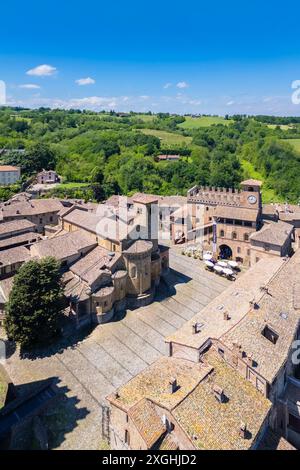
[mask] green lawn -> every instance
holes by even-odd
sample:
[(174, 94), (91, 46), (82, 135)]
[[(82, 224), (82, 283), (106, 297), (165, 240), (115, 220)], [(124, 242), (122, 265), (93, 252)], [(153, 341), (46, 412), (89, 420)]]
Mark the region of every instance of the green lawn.
[[(262, 174), (255, 170), (253, 166), (249, 161), (243, 160), (242, 159), (241, 163), (244, 173), (244, 178), (246, 179), (251, 178), (260, 180), (264, 183), (264, 178)], [(267, 204), (273, 202), (284, 202), (283, 198), (277, 195), (275, 191), (273, 189), (269, 188), (265, 185), (263, 185), (262, 190), (262, 200), (264, 204)]]
[(283, 139), (284, 142), (287, 142), (291, 144), (296, 150), (300, 152), (300, 139)]
[(228, 125), (233, 122), (235, 121), (231, 120), (226, 120), (222, 117), (218, 116), (213, 116), (195, 117), (185, 116), (185, 122), (182, 123), (177, 126), (180, 127), (184, 129), (195, 129), (203, 127), (208, 127), (214, 124), (219, 124)]
[(159, 138), (163, 144), (170, 145), (182, 145), (186, 144), (187, 145), (191, 143), (192, 139), (192, 137), (188, 137), (173, 133), (165, 131), (158, 130), (152, 129), (140, 129), (140, 132), (145, 133), (143, 134), (151, 135), (155, 136)]
[(90, 184), (89, 183), (71, 182), (67, 182), (65, 183), (61, 183), (56, 186), (57, 187), (61, 189), (66, 189), (81, 188), (90, 186)]
[(141, 114), (140, 115), (136, 115), (134, 116), (135, 118), (143, 120), (145, 122), (152, 122), (156, 117), (155, 115)]

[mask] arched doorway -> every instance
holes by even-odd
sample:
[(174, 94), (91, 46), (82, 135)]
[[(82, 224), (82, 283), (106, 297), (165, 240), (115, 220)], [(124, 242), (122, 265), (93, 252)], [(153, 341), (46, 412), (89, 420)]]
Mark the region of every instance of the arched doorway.
[(223, 245), (225, 244), (221, 245), (220, 244), (219, 251), (219, 255), (221, 259), (228, 259), (232, 258), (232, 249), (227, 245)]

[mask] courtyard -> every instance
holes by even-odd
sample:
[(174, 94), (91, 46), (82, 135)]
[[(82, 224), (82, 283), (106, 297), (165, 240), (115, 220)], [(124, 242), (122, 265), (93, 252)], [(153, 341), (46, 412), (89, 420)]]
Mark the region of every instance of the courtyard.
[(94, 330), (71, 341), (66, 340), (56, 347), (33, 357), (20, 358), (18, 351), (11, 352), (6, 363), (6, 369), (16, 386), (51, 377), (55, 378), (62, 393), (62, 398), (54, 408), (48, 411), (45, 420), (48, 429), (51, 448), (70, 449), (100, 449), (103, 445), (102, 437), (107, 423), (101, 419), (105, 414), (107, 405), (105, 397), (167, 352), (164, 338), (172, 333), (223, 291), (231, 282), (205, 270), (203, 263), (198, 260), (181, 255), (179, 249), (173, 247), (170, 251), (170, 273), (161, 284), (154, 301), (151, 305), (127, 312), (116, 317), (113, 322), (98, 326)]

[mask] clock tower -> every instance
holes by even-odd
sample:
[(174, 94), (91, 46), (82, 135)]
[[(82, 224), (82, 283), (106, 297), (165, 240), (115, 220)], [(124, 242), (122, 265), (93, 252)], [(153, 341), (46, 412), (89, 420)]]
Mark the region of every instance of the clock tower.
[(242, 182), (241, 181), (242, 197), (242, 205), (245, 207), (255, 209), (261, 211), (262, 206), (261, 195), (261, 190), (262, 182), (258, 180), (253, 179), (249, 179)]

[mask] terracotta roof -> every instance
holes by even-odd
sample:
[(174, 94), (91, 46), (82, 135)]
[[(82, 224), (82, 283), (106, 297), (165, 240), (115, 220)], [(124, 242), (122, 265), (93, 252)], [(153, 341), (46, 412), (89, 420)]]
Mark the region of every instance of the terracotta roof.
[(241, 182), (241, 185), (248, 185), (252, 186), (250, 185), (257, 186), (262, 186), (262, 184), (263, 184), (261, 180), (251, 179), (247, 179), (249, 180), (245, 180)]
[(153, 246), (152, 242), (151, 241), (143, 240), (137, 240), (126, 250), (124, 250), (124, 253), (132, 254), (137, 253), (143, 253), (152, 250)]
[[(108, 398), (109, 402), (134, 416), (133, 422), (150, 447), (163, 433), (162, 425), (153, 406), (167, 409), (177, 424), (189, 438), (195, 448), (202, 449), (246, 449), (250, 448), (266, 419), (271, 407), (271, 402), (264, 397), (250, 382), (242, 378), (238, 372), (228, 365), (214, 350), (209, 350), (204, 357), (204, 363), (200, 364), (172, 357), (162, 357), (128, 382), (119, 388), (117, 395), (111, 394)], [(224, 390), (226, 399), (224, 403), (220, 403), (216, 400), (213, 389), (216, 385)], [(241, 423), (246, 423), (248, 431), (247, 439), (243, 439), (239, 434)], [(171, 377), (176, 378), (178, 386), (177, 390), (171, 394), (169, 387)], [(171, 448), (176, 448), (176, 443), (172, 438)]]
[(149, 194), (140, 193), (136, 193), (136, 194), (132, 196), (133, 203), (134, 202), (143, 204), (147, 204), (154, 203), (158, 202), (158, 198), (157, 196), (153, 196)]
[(90, 252), (87, 255), (80, 259), (70, 267), (70, 270), (89, 284), (92, 284), (100, 275), (102, 270), (106, 268), (111, 269), (118, 263), (121, 257), (120, 253), (111, 253), (104, 248), (98, 246)]
[(173, 433), (168, 433), (162, 440), (158, 448), (160, 450), (175, 450), (179, 449), (179, 446)]
[(27, 231), (31, 230), (31, 231), (35, 229), (36, 225), (26, 219), (22, 219), (20, 220), (15, 220), (7, 222), (4, 222), (0, 223), (0, 236), (8, 234), (12, 232), (18, 231), (22, 231), (27, 230)]
[(166, 431), (166, 426), (162, 422), (161, 417), (157, 413), (154, 405), (148, 399), (143, 399), (131, 408), (128, 414), (135, 426), (141, 436), (145, 442), (147, 446), (147, 448), (151, 448)]
[(79, 253), (81, 250), (89, 248), (96, 246), (96, 240), (87, 233), (81, 230), (76, 230), (78, 231), (71, 232), (49, 239), (41, 241), (31, 246), (31, 253), (38, 256), (40, 258), (48, 256), (53, 256), (58, 259), (62, 260)]
[(250, 235), (250, 240), (251, 240), (268, 244), (272, 244), (278, 246), (282, 246), (286, 242), (288, 238), (290, 238), (293, 230), (293, 226), (289, 224), (282, 221), (277, 221), (279, 222), (265, 223), (261, 230), (255, 232)]
[(215, 212), (214, 216), (217, 217), (229, 219), (246, 220), (244, 221), (256, 222), (256, 221), (258, 217), (258, 210), (256, 209), (251, 209), (232, 206), (217, 206)]
[[(283, 364), (287, 359), (292, 342), (294, 339), (300, 315), (300, 292), (299, 288), (300, 270), (300, 250), (297, 250), (295, 254), (287, 261), (282, 266), (282, 267), (270, 281), (267, 285), (268, 292), (264, 293), (261, 299), (258, 303), (259, 309), (250, 309), (248, 314), (233, 328), (222, 336), (221, 340), (230, 348), (234, 342), (238, 343), (247, 355), (252, 355), (253, 359), (256, 363), (256, 372), (261, 375), (270, 383), (272, 383)], [(263, 333), (266, 326), (272, 329), (279, 336), (275, 344), (266, 338)]]
[(5, 250), (0, 252), (0, 266), (5, 266), (13, 264), (20, 262), (24, 262), (30, 259), (31, 257), (30, 253), (28, 249), (22, 246), (18, 247), (17, 247)]
[(62, 209), (62, 204), (56, 199), (33, 199), (35, 200), (21, 201), (23, 202), (3, 203), (1, 206), (0, 219), (5, 219), (6, 217), (21, 216), (25, 217), (28, 216), (37, 215), (54, 212), (58, 212)]
[(99, 223), (103, 218), (103, 217), (87, 211), (74, 207), (70, 212), (62, 216), (63, 220), (71, 224), (79, 227), (96, 234), (98, 233), (97, 227)]
[[(215, 350), (211, 349), (204, 355), (204, 360), (213, 367), (213, 373), (206, 377), (199, 384), (174, 410), (173, 414), (180, 425), (188, 435), (196, 448), (204, 450), (245, 450), (251, 448), (267, 417), (272, 405), (250, 382), (241, 377), (238, 371), (234, 369), (219, 356)], [(224, 390), (225, 400), (222, 404), (215, 397), (212, 389), (216, 386)], [(242, 438), (239, 434), (241, 423), (245, 423), (247, 427), (247, 438)]]
[(7, 165), (0, 165), (0, 172), (11, 171), (20, 171), (20, 167), (13, 166)]
[(25, 233), (11, 237), (0, 239), (0, 248), (6, 248), (10, 247), (14, 245), (24, 245), (33, 241), (37, 241), (42, 240), (42, 236), (37, 233), (33, 231), (30, 232), (26, 233)]
[[(158, 403), (170, 411), (177, 406), (196, 386), (211, 370), (211, 367), (193, 363), (187, 360), (166, 357), (162, 357), (118, 389), (118, 398), (113, 394), (107, 397), (109, 401), (122, 408), (128, 410), (145, 397), (154, 403)], [(179, 388), (175, 393), (171, 393), (169, 384), (172, 377), (176, 377)]]

